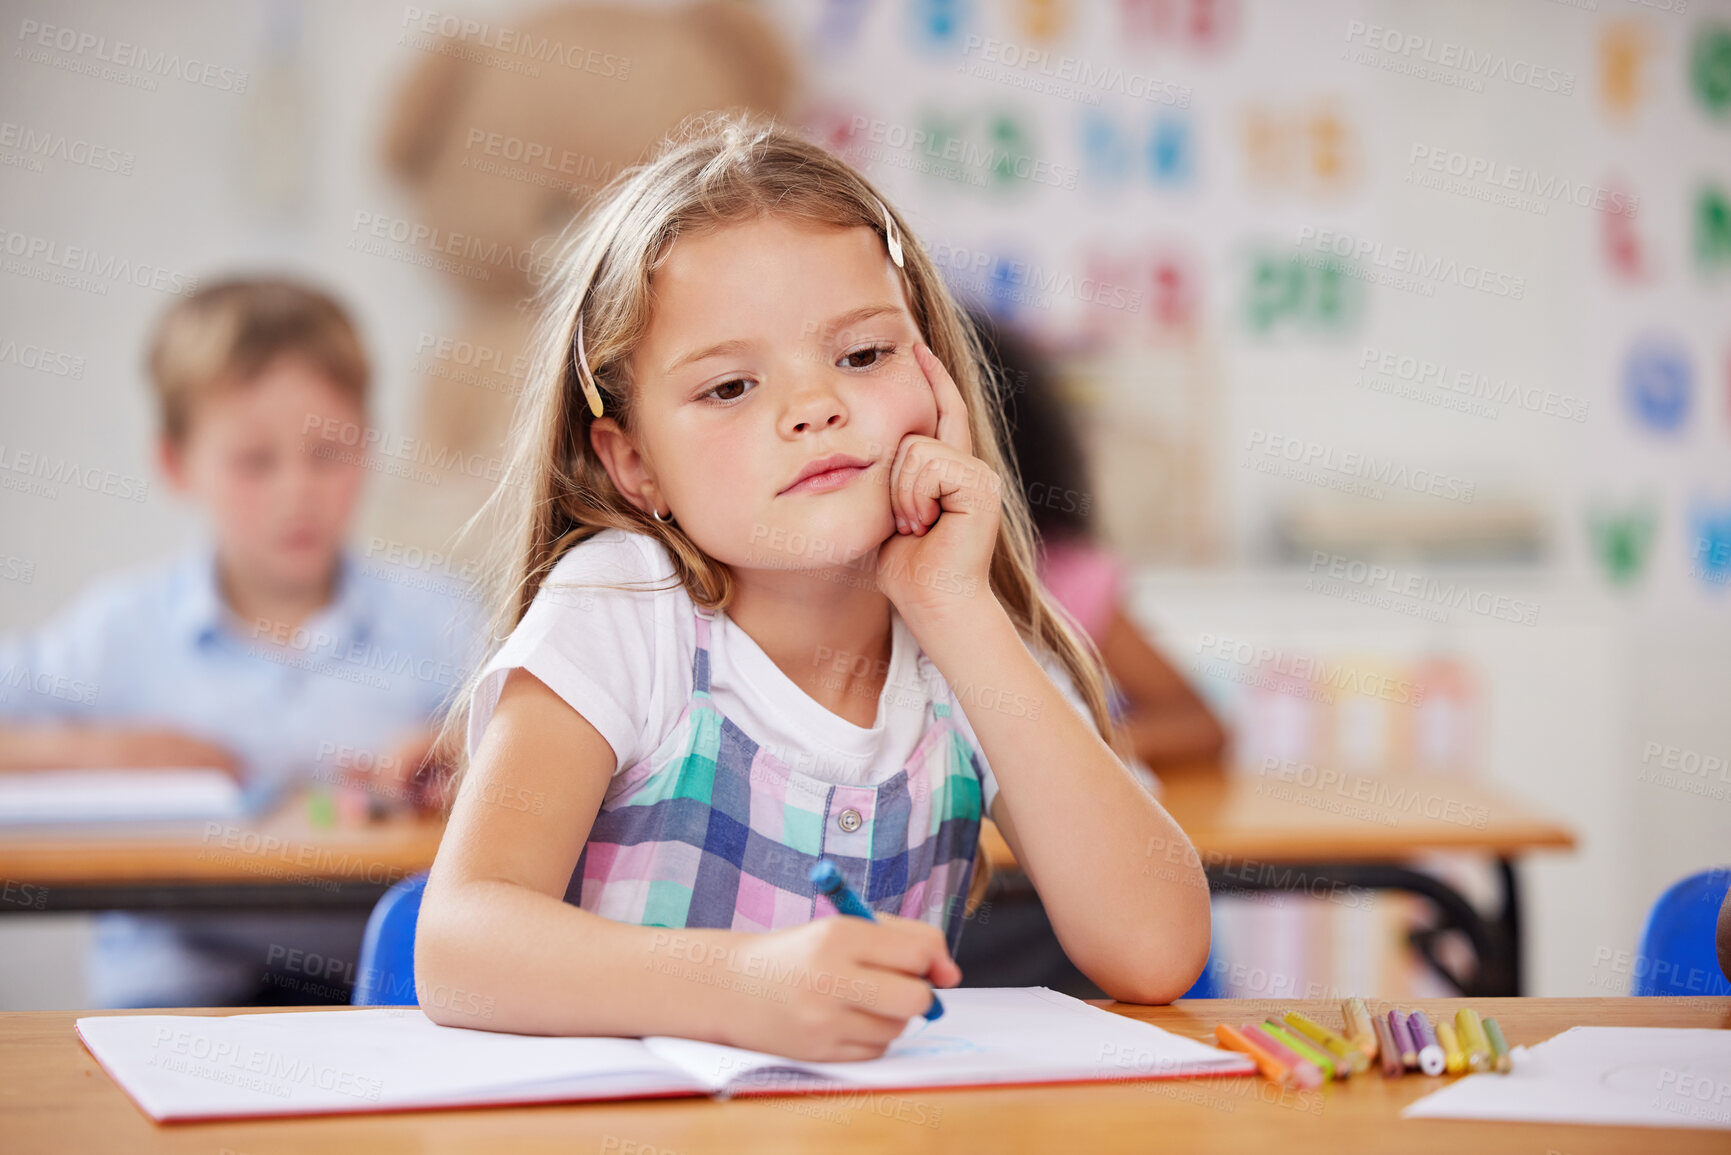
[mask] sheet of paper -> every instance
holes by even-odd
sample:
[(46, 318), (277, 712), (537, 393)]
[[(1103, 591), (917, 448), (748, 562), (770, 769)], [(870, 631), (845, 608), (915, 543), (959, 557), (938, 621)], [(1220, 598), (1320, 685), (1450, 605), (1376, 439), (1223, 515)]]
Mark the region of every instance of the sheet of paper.
[(1637, 1126), (1731, 1129), (1731, 1031), (1704, 1029), (1574, 1027), (1539, 1045), (1512, 1050), (1513, 1071), (1506, 1075), (1469, 1075), (1406, 1107), (1402, 1117), (1476, 1119)]
[(418, 1009), (360, 1008), (343, 1011), (266, 1013), (228, 1016), (130, 1015), (80, 1017), (77, 1031), (104, 1068), (151, 1117), (159, 1120), (388, 1110), (394, 1108), (512, 1102), (567, 1101), (703, 1091), (688, 1076), (656, 1059), (638, 1039), (518, 1035), (437, 1025)]
[(98, 822), (216, 819), (237, 817), (246, 812), (242, 788), (229, 773), (213, 768), (135, 769), (27, 770), (0, 774), (0, 826)]
[(1046, 988), (959, 988), (940, 992), (946, 1013), (934, 1022), (917, 1017), (878, 1059), (844, 1062), (795, 1062), (781, 1056), (681, 1038), (651, 1037), (644, 1040), (650, 1050), (689, 1071), (712, 1088), (803, 1090), (837, 1086), (887, 1088), (1119, 1078), (1146, 1078), (1255, 1072), (1249, 1059), (1098, 1008)]

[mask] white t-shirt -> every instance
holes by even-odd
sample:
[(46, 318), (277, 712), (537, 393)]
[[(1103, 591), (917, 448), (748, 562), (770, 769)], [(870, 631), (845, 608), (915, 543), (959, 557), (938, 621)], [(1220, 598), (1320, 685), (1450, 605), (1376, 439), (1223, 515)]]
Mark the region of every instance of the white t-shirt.
[[(696, 636), (693, 601), (673, 576), (672, 561), (659, 541), (647, 535), (609, 528), (571, 549), (556, 564), (519, 624), (486, 666), (474, 695), (467, 734), (469, 752), (475, 751), (510, 668), (526, 668), (587, 719), (614, 749), (617, 773), (647, 758), (672, 730), (691, 695)], [(875, 786), (895, 776), (913, 752), (926, 727), (927, 702), (934, 691), (920, 672), (918, 642), (899, 614), (892, 612), (892, 656), (874, 727), (860, 728), (815, 701), (787, 676), (724, 611), (716, 615), (710, 630), (710, 691), (715, 706), (753, 740), (796, 771), (838, 785)], [(970, 699), (964, 688), (957, 693), (956, 726), (979, 751), (984, 772), (982, 803), (989, 816), (998, 788), (963, 706)], [(1050, 655), (1041, 663), (1076, 711), (1086, 720), (1089, 712), (1062, 664)], [(570, 587), (577, 583), (667, 585), (653, 592)]]

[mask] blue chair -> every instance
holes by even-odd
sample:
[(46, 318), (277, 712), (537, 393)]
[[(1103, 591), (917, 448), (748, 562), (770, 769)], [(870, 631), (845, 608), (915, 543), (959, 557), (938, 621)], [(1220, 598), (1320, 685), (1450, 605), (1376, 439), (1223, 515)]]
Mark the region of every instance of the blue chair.
[(1636, 954), (1631, 994), (1638, 996), (1731, 996), (1731, 984), (1721, 972), (1716, 952), (1716, 930), (1718, 915), (1731, 883), (1731, 867), (1719, 867), (1684, 878), (1666, 891), (1651, 909)]
[(1191, 988), (1180, 997), (1185, 999), (1208, 998), (1221, 998), (1219, 986), (1215, 978), (1218, 967), (1217, 961), (1211, 948), (1205, 968)]
[(1222, 964), (1216, 954), (1217, 938), (1210, 948), (1204, 969), (1189, 990), (1179, 997), (1183, 999), (1212, 998), (1223, 998), (1223, 989), (1218, 977), (1222, 969)]
[(406, 877), (390, 887), (374, 907), (365, 929), (357, 977), (351, 1000), (354, 1006), (413, 1005), (418, 1003), (414, 979), (414, 945), (421, 900), (428, 876), (425, 872)]

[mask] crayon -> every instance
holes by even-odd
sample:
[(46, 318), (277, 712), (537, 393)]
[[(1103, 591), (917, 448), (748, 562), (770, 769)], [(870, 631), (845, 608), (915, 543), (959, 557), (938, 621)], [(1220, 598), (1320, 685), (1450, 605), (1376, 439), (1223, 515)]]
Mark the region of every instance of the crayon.
[(1359, 1073), (1368, 1069), (1371, 1062), (1364, 1052), (1338, 1033), (1315, 1022), (1298, 1011), (1286, 1012), (1284, 1020), (1289, 1027), (1309, 1039), (1347, 1065), (1351, 1073)]
[(1461, 1048), (1454, 1029), (1447, 1021), (1439, 1020), (1435, 1027), (1437, 1038), (1444, 1052), (1446, 1069), (1449, 1074), (1461, 1074), (1469, 1068), (1466, 1054)]
[(1477, 1013), (1472, 1007), (1462, 1006), (1456, 1012), (1456, 1034), (1462, 1048), (1466, 1053), (1469, 1068), (1474, 1072), (1488, 1071), (1492, 1064), (1491, 1048)]
[(1312, 1043), (1295, 1032), (1289, 1031), (1273, 1019), (1267, 1019), (1261, 1028), (1273, 1038), (1315, 1065), (1329, 1078), (1343, 1080), (1349, 1077), (1351, 1072), (1345, 1063), (1339, 1061), (1330, 1053)]
[(1343, 1019), (1346, 1029), (1344, 1034), (1365, 1052), (1367, 1058), (1374, 1059), (1378, 1058), (1380, 1042), (1379, 1038), (1372, 1025), (1372, 1018), (1362, 998), (1354, 997), (1344, 1000), (1342, 1007)]
[[(810, 869), (809, 878), (817, 892), (828, 896), (841, 915), (859, 917), (873, 922), (877, 921), (870, 907), (864, 904), (847, 885), (837, 866), (827, 858), (820, 858)], [(922, 1016), (928, 1021), (937, 1020), (944, 1012), (944, 1007), (934, 990), (931, 1002)]]
[(1426, 1075), (1435, 1076), (1443, 1074), (1446, 1068), (1446, 1056), (1428, 1020), (1422, 1011), (1415, 1010), (1409, 1017), (1408, 1024), (1418, 1048), (1419, 1069)]
[(1401, 1077), (1405, 1071), (1397, 1043), (1393, 1037), (1388, 1021), (1382, 1018), (1375, 1018), (1372, 1025), (1378, 1037), (1382, 1076), (1385, 1078)]
[(1508, 1046), (1498, 1023), (1494, 1018), (1487, 1017), (1482, 1020), (1482, 1026), (1491, 1047), (1493, 1056), (1493, 1070), (1499, 1073), (1509, 1073), (1512, 1069), (1512, 1060)]
[(1225, 1023), (1216, 1025), (1215, 1033), (1220, 1046), (1246, 1055), (1252, 1059), (1263, 1076), (1279, 1085), (1297, 1085), (1292, 1067), (1247, 1038), (1238, 1030)]
[(1418, 1065), (1418, 1048), (1411, 1032), (1408, 1019), (1397, 1010), (1392, 1010), (1388, 1012), (1387, 1021), (1391, 1036), (1399, 1049), (1401, 1062), (1406, 1069), (1416, 1069)]
[(1243, 1024), (1239, 1032), (1253, 1043), (1286, 1063), (1292, 1070), (1298, 1086), (1308, 1088), (1318, 1087), (1330, 1077), (1318, 1066), (1277, 1040), (1260, 1026), (1253, 1024)]

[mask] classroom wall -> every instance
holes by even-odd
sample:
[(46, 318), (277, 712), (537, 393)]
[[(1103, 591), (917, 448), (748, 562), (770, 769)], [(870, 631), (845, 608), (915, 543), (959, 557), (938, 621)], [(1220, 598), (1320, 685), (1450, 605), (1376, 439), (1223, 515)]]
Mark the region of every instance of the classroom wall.
[[(1458, 4), (1168, 0), (1090, 4), (768, 2), (802, 61), (809, 85), (800, 116), (884, 188), (963, 294), (994, 304), (1057, 357), (1096, 458), (1091, 487), (1113, 542), (1137, 564), (1136, 609), (1258, 751), (1288, 736), (1195, 659), (1198, 638), (1235, 632), (1322, 653), (1374, 653), (1391, 662), (1452, 661), (1471, 673), (1478, 730), (1460, 772), (1478, 774), (1575, 825), (1581, 850), (1530, 862), (1528, 990), (1546, 995), (1607, 993), (1601, 951), (1629, 948), (1651, 899), (1672, 879), (1731, 854), (1731, 783), (1697, 775), (1647, 781), (1642, 752), (1673, 747), (1724, 760), (1731, 752), (1731, 630), (1724, 561), (1731, 547), (1731, 268), (1731, 117), (1723, 82), (1731, 16), (1727, 0)], [(376, 358), (380, 425), (408, 432), (421, 336), (450, 330), (457, 303), (448, 285), (419, 267), (351, 250), (356, 212), (414, 215), (377, 160), (385, 101), (420, 57), (399, 41), (408, 8), (392, 3), (98, 3), (6, 4), (0, 121), (93, 144), (119, 168), (31, 158), (0, 138), (0, 216), (9, 262), (0, 278), (0, 445), (108, 470), (142, 501), (64, 486), (53, 496), (0, 486), (0, 629), (39, 619), (99, 572), (173, 552), (193, 527), (151, 471), (141, 343), (170, 295), (134, 284), (52, 285), (9, 247), (45, 238), (161, 269), (169, 285), (238, 268), (292, 269), (336, 286), (353, 305)], [(148, 91), (13, 53), (27, 19), (180, 51), (257, 78), (245, 94), (167, 78)], [(1440, 622), (1307, 587), (1318, 552), (1462, 582), (1533, 609), (1530, 624), (1456, 609)], [(1282, 473), (1286, 444), (1327, 463), (1367, 454), (1397, 472), (1376, 498), (1341, 492), (1352, 472)], [(1524, 200), (1482, 179), (1438, 189), (1450, 168), (1482, 163), (1531, 171)], [(11, 972), (0, 983), (0, 1006), (54, 1004)], [(51, 932), (0, 921), (0, 958)], [(524, 6), (465, 2), (448, 10), (505, 21)], [(1478, 75), (1439, 61), (1467, 53), (1492, 63)], [(1371, 761), (1410, 756), (1365, 734)], [(24, 346), (55, 352), (48, 370), (23, 363)], [(376, 497), (357, 535), (380, 532)]]

